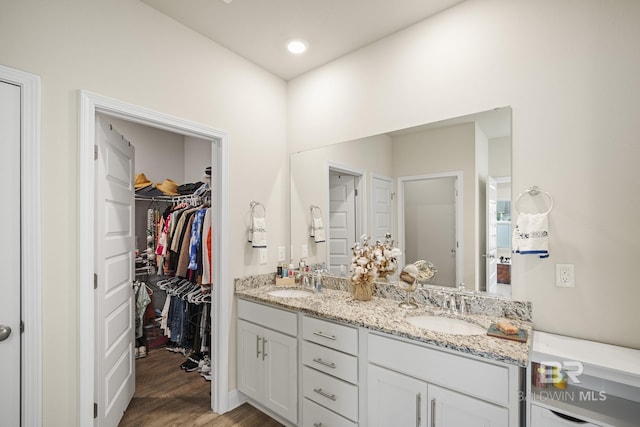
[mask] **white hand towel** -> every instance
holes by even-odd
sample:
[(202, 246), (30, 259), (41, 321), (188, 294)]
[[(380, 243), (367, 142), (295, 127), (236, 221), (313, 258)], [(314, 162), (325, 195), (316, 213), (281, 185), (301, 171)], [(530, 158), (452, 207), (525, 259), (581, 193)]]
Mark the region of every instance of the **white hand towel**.
[(546, 213), (539, 213), (535, 214), (521, 213), (518, 217), (517, 222), (512, 235), (512, 252), (523, 255), (528, 254), (534, 254), (539, 256), (539, 258), (546, 258), (549, 256), (548, 233), (548, 222)]
[(267, 236), (266, 223), (265, 218), (261, 217), (252, 217), (252, 224), (251, 228), (252, 236), (251, 240), (253, 248), (267, 248)]
[(313, 217), (312, 232), (313, 230), (312, 236), (314, 239), (315, 243), (325, 242), (326, 238), (325, 237), (325, 230), (323, 225), (322, 218), (317, 218)]

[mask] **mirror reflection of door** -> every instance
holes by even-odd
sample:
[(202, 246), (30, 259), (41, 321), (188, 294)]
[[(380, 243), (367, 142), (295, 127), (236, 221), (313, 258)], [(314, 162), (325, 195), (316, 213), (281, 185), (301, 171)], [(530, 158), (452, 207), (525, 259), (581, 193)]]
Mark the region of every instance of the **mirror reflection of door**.
[(410, 263), (420, 260), (426, 260), (432, 263), (437, 270), (437, 275), (428, 283), (440, 286), (457, 286), (457, 269), (458, 245), (456, 229), (457, 205), (457, 176), (434, 176), (402, 181), (402, 205), (404, 230), (402, 239), (404, 248), (403, 252), (405, 263)]
[(328, 232), (329, 236), (328, 248), (329, 252), (328, 261), (328, 268), (331, 274), (342, 275), (347, 274), (352, 256), (351, 248), (358, 238), (358, 224), (357, 219), (360, 213), (357, 190), (360, 177), (347, 172), (330, 169), (329, 174), (329, 223)]
[(371, 239), (374, 242), (378, 240), (383, 242), (387, 233), (393, 235), (393, 211), (392, 207), (393, 191), (393, 180), (392, 178), (376, 174), (372, 174), (371, 181), (371, 198), (370, 221), (372, 234)]
[(485, 252), (486, 268), (486, 291), (492, 293), (496, 293), (497, 289), (497, 200), (497, 185), (496, 180), (492, 177), (487, 177), (486, 188), (486, 219), (487, 223), (486, 227), (486, 248)]

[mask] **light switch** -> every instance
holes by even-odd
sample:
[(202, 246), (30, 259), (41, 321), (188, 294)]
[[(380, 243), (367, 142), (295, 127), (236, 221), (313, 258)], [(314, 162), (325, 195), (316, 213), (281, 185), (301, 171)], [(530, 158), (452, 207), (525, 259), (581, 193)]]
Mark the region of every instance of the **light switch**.
[(303, 244), (301, 247), (301, 257), (304, 258), (308, 257), (308, 246), (307, 244)]
[(259, 251), (259, 261), (261, 265), (263, 264), (267, 264), (267, 248), (260, 248)]

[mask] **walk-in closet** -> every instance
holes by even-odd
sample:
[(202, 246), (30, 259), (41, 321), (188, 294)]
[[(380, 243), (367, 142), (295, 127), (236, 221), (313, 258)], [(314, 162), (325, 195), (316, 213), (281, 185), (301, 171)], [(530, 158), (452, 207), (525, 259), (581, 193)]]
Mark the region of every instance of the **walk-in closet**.
[[(212, 194), (215, 190), (215, 167), (212, 163), (212, 142), (166, 131), (115, 118), (107, 117), (109, 124), (135, 148), (135, 200), (134, 217), (135, 239), (135, 279), (133, 283), (135, 330), (134, 347), (136, 370), (144, 371), (142, 365), (151, 358), (159, 374), (174, 370), (194, 382), (198, 382), (197, 389), (205, 390), (206, 396), (198, 396), (211, 401), (211, 387), (201, 387), (201, 383), (215, 381), (212, 374), (212, 308), (215, 264), (213, 237), (215, 233), (213, 226)], [(136, 390), (129, 408), (135, 408), (135, 400), (146, 399), (159, 407), (172, 404), (161, 399), (151, 399), (137, 374)], [(172, 383), (164, 383), (165, 390), (151, 390), (159, 396), (169, 395)]]

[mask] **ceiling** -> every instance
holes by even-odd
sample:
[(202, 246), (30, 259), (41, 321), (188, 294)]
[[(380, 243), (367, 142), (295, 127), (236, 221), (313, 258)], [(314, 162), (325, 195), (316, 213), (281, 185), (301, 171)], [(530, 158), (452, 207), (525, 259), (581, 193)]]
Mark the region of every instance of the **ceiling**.
[[(423, 20), (465, 0), (179, 0), (140, 0), (155, 9), (287, 81), (293, 78)], [(292, 38), (302, 38), (308, 42), (309, 48), (305, 54), (295, 56), (286, 51), (286, 42)]]

